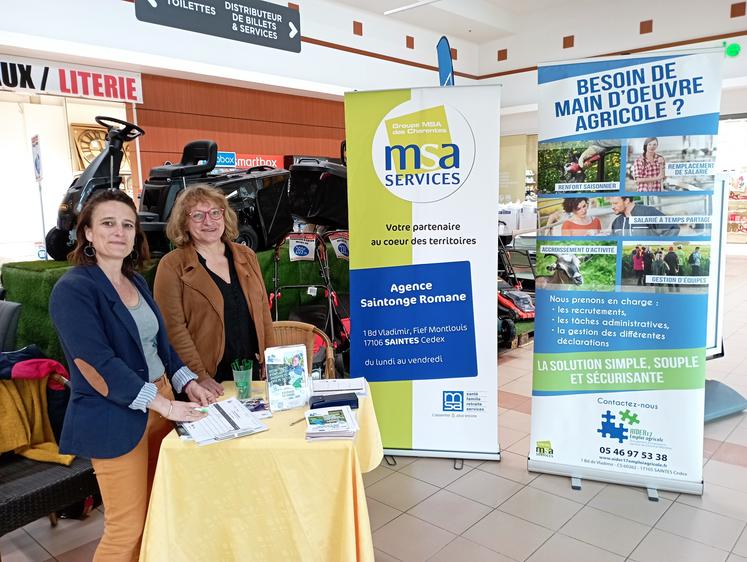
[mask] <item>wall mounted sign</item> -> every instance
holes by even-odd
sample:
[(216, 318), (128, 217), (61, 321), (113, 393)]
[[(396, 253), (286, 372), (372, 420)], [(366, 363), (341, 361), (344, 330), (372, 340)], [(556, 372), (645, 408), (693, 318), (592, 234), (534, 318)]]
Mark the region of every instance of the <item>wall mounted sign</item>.
[(141, 78), (139, 73), (85, 66), (27, 58), (12, 57), (0, 54), (0, 90), (29, 94), (46, 94), (133, 103), (143, 103)]
[(225, 151), (219, 151), (216, 167), (221, 168), (251, 168), (261, 166), (269, 166), (275, 168), (283, 168), (283, 155), (272, 155), (258, 154), (240, 153)]

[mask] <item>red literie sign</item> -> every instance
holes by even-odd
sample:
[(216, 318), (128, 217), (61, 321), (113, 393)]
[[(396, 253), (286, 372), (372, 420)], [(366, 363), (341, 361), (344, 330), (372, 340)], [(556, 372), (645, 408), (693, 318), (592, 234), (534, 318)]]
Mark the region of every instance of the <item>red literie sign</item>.
[(139, 102), (139, 90), (135, 78), (102, 72), (92, 72), (81, 70), (75, 70), (63, 68), (58, 68), (60, 93), (66, 94), (79, 95), (101, 99), (117, 99), (132, 102)]
[(139, 73), (101, 68), (82, 66), (43, 60), (8, 56), (0, 54), (0, 89), (20, 93), (34, 93), (80, 97), (103, 100), (136, 103), (143, 103), (141, 77)]

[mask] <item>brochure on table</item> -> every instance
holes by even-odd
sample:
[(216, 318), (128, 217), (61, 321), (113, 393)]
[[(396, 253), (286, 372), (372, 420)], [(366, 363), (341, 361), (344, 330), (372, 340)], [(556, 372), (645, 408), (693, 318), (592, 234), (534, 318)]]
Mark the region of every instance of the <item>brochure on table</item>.
[(354, 438), (359, 428), (356, 416), (349, 406), (345, 406), (339, 406), (309, 410), (305, 411), (305, 417), (307, 425), (306, 434), (306, 440)]
[(724, 184), (715, 174), (723, 51), (657, 53), (643, 57), (619, 57), (539, 66), (540, 130), (538, 187), (537, 298), (530, 456), (529, 465), (532, 470), (702, 494), (702, 467), (704, 388), (708, 307), (720, 275), (719, 237)]
[(368, 380), (385, 449), (387, 453), (470, 458), (499, 459), (497, 412), (496, 319), (497, 219), (500, 122), (500, 86), (442, 87), (347, 93), (345, 99), (348, 168), (350, 220), (351, 375)]
[(267, 426), (263, 425), (237, 398), (231, 398), (212, 404), (207, 409), (207, 417), (195, 422), (186, 422), (178, 424), (182, 430), (178, 433), (183, 437), (183, 430), (199, 445), (204, 445), (252, 434), (267, 430)]
[(271, 411), (277, 411), (290, 409), (306, 405), (309, 396), (306, 351), (305, 345), (290, 345), (286, 346), (269, 347), (265, 351), (265, 363), (267, 371), (267, 379), (268, 399)]

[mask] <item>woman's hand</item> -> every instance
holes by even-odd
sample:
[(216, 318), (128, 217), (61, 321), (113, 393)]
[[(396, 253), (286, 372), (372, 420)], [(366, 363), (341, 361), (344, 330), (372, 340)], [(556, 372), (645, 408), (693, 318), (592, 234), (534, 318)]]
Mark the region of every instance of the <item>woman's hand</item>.
[(198, 384), (216, 397), (224, 395), (224, 390), (223, 386), (212, 378), (208, 377), (199, 381), (198, 380)]
[(184, 390), (190, 401), (197, 403), (203, 406), (205, 406), (216, 401), (216, 396), (211, 392), (193, 380), (187, 384)]
[(155, 399), (150, 403), (148, 407), (156, 411), (163, 417), (172, 421), (185, 422), (193, 422), (204, 418), (208, 415), (196, 409), (201, 406), (193, 402), (185, 402), (169, 400), (158, 394)]
[(201, 412), (196, 409), (200, 407), (198, 403), (190, 402), (172, 401), (171, 411), (165, 417), (171, 421), (186, 422), (193, 422), (208, 417), (206, 413)]

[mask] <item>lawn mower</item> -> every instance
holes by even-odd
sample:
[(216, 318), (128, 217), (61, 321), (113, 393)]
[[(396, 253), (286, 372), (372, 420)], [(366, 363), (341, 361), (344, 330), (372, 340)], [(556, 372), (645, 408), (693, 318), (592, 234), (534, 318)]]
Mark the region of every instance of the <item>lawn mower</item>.
[(120, 167), (124, 154), (124, 144), (132, 141), (146, 133), (141, 128), (131, 123), (111, 117), (97, 116), (94, 120), (100, 125), (107, 128), (106, 145), (102, 151), (69, 187), (58, 209), (57, 225), (48, 231), (45, 240), (47, 253), (55, 260), (64, 260), (75, 245), (77, 218), (85, 204), (92, 195), (103, 189), (119, 189), (121, 185)]
[(288, 197), (289, 171), (262, 166), (245, 169), (221, 169), (215, 174), (219, 146), (212, 140), (198, 140), (189, 143), (184, 147), (181, 161), (175, 164), (167, 164), (152, 169), (141, 193), (139, 216), (152, 253), (156, 256), (168, 252), (170, 246), (165, 234), (165, 228), (179, 193), (192, 184), (206, 184), (216, 188), (224, 193), (231, 207), (237, 214), (240, 229), (236, 241), (257, 251), (271, 248), (292, 229), (293, 224)]
[(498, 245), (498, 268), (497, 283), (498, 317), (511, 320), (515, 322), (519, 320), (533, 320), (535, 316), (535, 307), (531, 296), (522, 290), (522, 285), (515, 272), (511, 259), (510, 253), (504, 244), (503, 237), (499, 236)]

